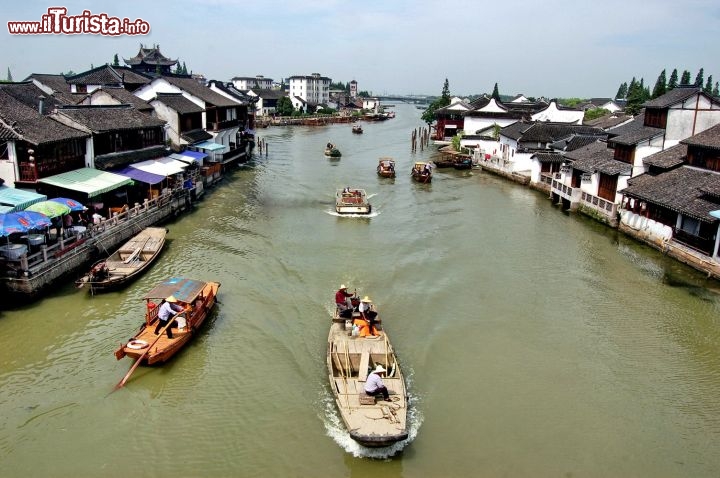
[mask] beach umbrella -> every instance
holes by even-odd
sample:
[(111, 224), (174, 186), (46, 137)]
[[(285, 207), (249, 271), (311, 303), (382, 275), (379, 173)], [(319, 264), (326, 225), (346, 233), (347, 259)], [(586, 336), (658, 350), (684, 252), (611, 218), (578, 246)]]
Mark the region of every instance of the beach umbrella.
[(65, 205), (70, 208), (71, 211), (75, 212), (84, 210), (85, 206), (79, 202), (68, 198), (59, 197), (55, 198), (49, 199), (49, 201), (56, 202)]
[(52, 224), (50, 218), (40, 213), (31, 211), (19, 211), (11, 213), (0, 214), (0, 236), (9, 236), (10, 234), (27, 232), (33, 229), (39, 229), (47, 227)]
[(50, 218), (53, 218), (67, 214), (71, 212), (71, 208), (64, 204), (48, 200), (33, 204), (27, 207), (24, 211), (32, 211), (40, 213)]

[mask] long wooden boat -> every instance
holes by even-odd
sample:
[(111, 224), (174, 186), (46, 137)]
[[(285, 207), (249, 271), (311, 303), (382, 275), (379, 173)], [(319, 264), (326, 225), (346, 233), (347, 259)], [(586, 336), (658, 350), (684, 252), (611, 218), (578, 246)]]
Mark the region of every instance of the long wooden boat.
[(391, 158), (387, 157), (383, 157), (378, 160), (377, 172), (379, 176), (389, 178), (394, 178), (396, 174), (395, 173), (395, 161)]
[[(352, 335), (352, 320), (343, 318), (336, 313), (333, 318), (329, 333), (326, 359), (329, 376), (329, 382), (341, 417), (352, 439), (366, 447), (383, 447), (408, 438), (407, 415), (407, 397), (405, 381), (393, 347), (378, 315), (375, 326), (380, 336), (374, 338)], [(382, 379), (390, 394), (390, 402), (367, 395), (364, 390), (364, 385), (370, 372), (380, 365), (388, 372)], [(359, 312), (354, 312), (354, 317), (359, 317)]]
[(426, 169), (426, 165), (430, 163), (422, 162), (415, 162), (411, 171), (412, 179), (418, 182), (423, 183), (430, 183), (432, 179), (432, 174), (431, 169)]
[(336, 212), (339, 214), (370, 214), (372, 211), (372, 206), (368, 201), (366, 191), (363, 189), (351, 188), (336, 189)]
[(165, 243), (167, 229), (159, 227), (147, 227), (125, 243), (107, 258), (93, 264), (88, 273), (76, 281), (78, 288), (88, 284), (92, 293), (114, 290), (132, 281), (145, 271), (159, 256)]
[(461, 156), (456, 158), (453, 164), (454, 169), (459, 170), (473, 169), (472, 168), (472, 159), (469, 157), (465, 156)]
[[(221, 283), (215, 282), (208, 282), (185, 278), (169, 278), (158, 284), (143, 297), (145, 301), (145, 319), (140, 328), (127, 343), (122, 344), (115, 352), (115, 357), (119, 360), (126, 356), (136, 359), (141, 359), (143, 363), (149, 365), (165, 362), (178, 352), (197, 333), (216, 303), (216, 296)], [(171, 323), (172, 340), (163, 332), (156, 336), (154, 332), (158, 321), (157, 316), (162, 301), (169, 296), (173, 296), (182, 304), (187, 304), (186, 311), (182, 313)]]

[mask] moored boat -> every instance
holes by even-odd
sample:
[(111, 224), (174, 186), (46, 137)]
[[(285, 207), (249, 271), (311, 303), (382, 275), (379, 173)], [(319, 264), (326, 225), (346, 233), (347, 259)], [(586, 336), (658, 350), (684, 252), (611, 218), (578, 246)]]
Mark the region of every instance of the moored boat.
[(472, 167), (472, 159), (469, 157), (465, 156), (461, 156), (456, 158), (453, 164), (454, 169), (461, 170), (471, 169)]
[(358, 134), (362, 134), (363, 133), (363, 129), (361, 125), (357, 124), (352, 126), (352, 133)]
[(370, 214), (372, 210), (372, 207), (368, 201), (366, 192), (364, 189), (352, 188), (346, 187), (346, 188), (336, 190), (336, 212), (339, 214)]
[(76, 281), (78, 288), (88, 284), (91, 293), (115, 290), (132, 281), (145, 271), (159, 256), (164, 246), (167, 229), (160, 227), (147, 227), (125, 243), (107, 258), (93, 264), (88, 273)]
[[(141, 363), (149, 365), (166, 362), (173, 356), (197, 334), (216, 302), (216, 296), (221, 283), (184, 278), (170, 278), (161, 282), (144, 295), (145, 307), (144, 321), (140, 328), (127, 343), (121, 344), (115, 352), (115, 357), (119, 360), (127, 355), (136, 360), (135, 366)], [(169, 323), (172, 338), (168, 337), (164, 327), (155, 334), (159, 322), (158, 313), (164, 300), (172, 297), (184, 306), (184, 310), (172, 318)], [(121, 386), (135, 368), (132, 368), (119, 385)]]
[(432, 178), (432, 167), (430, 163), (426, 162), (415, 162), (411, 171), (411, 175), (414, 180), (421, 183), (430, 183)]
[[(353, 320), (360, 320), (361, 313), (353, 311), (354, 319), (343, 318), (336, 312), (333, 317), (329, 333), (326, 360), (329, 376), (329, 382), (340, 415), (352, 439), (366, 447), (385, 447), (408, 438), (407, 417), (407, 396), (404, 378), (394, 350), (378, 315), (375, 319), (376, 337), (353, 335)], [(383, 369), (386, 376), (381, 378), (389, 393), (389, 401), (365, 393), (365, 384), (370, 374)]]
[(379, 159), (377, 168), (377, 172), (379, 176), (389, 178), (395, 178), (395, 161), (391, 158), (383, 157)]

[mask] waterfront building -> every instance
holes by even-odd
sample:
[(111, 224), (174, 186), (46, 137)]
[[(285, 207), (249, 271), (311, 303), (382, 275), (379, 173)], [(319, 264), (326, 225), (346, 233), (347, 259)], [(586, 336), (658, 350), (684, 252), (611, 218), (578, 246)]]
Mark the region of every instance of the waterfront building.
[(273, 85), (273, 78), (266, 78), (262, 75), (258, 75), (254, 77), (233, 77), (231, 80), (232, 85), (238, 90), (243, 91), (254, 89), (272, 89)]
[(349, 86), (350, 86), (350, 90), (349, 95), (350, 93), (350, 98), (355, 99), (358, 97), (358, 85), (357, 81), (353, 79), (350, 83)]
[(129, 68), (125, 67), (107, 65), (103, 65), (75, 75), (64, 77), (72, 93), (91, 93), (96, 89), (102, 87), (119, 87), (127, 89), (129, 91), (133, 91), (141, 86), (150, 82), (151, 77), (137, 72)]
[(277, 111), (277, 103), (280, 98), (287, 96), (287, 93), (281, 90), (269, 89), (258, 89), (252, 88), (247, 91), (247, 94), (255, 98), (256, 98), (254, 111), (256, 115), (265, 117), (274, 115)]
[(318, 73), (314, 73), (308, 76), (292, 76), (288, 78), (289, 84), (289, 95), (293, 103), (294, 108), (308, 112), (313, 112), (320, 106), (329, 103), (329, 94), (331, 79), (327, 77), (322, 76)]

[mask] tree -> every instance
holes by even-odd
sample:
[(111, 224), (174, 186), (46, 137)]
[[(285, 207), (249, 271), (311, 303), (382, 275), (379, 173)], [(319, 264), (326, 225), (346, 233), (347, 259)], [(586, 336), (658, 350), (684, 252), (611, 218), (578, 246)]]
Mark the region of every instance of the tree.
[(9, 66), (7, 69), (7, 82), (13, 82), (13, 78)]
[(441, 98), (446, 102), (445, 106), (449, 104), (450, 104), (450, 99), (451, 99), (450, 95), (449, 84), (447, 77), (444, 82), (443, 89), (442, 88)]
[(705, 86), (703, 90), (706, 94), (710, 95), (712, 94), (713, 84), (713, 79), (712, 75), (709, 75)]
[(497, 81), (494, 86), (493, 91), (491, 97), (492, 98), (498, 101), (500, 100), (500, 96)]
[(178, 62), (176, 63), (176, 67), (174, 71), (174, 74), (178, 74), (178, 75), (182, 74), (182, 67), (178, 58)]
[(628, 90), (627, 103), (625, 109), (626, 112), (631, 115), (635, 115), (639, 113), (642, 108), (643, 103), (647, 100), (646, 95), (650, 96), (643, 84), (643, 79), (639, 82), (637, 82), (634, 77)]
[(715, 82), (715, 85), (712, 92), (712, 95), (716, 97), (720, 96), (720, 86), (718, 82)]
[(604, 108), (590, 108), (585, 111), (584, 116), (584, 121), (589, 121), (606, 115), (610, 113), (610, 111)]
[(445, 80), (441, 96), (433, 101), (423, 113), (421, 117), (425, 122), (429, 125), (433, 123), (435, 119), (435, 111), (446, 106), (450, 105), (450, 98), (449, 83), (447, 79)]
[(678, 85), (678, 74), (677, 69), (673, 69), (672, 73), (671, 73), (669, 81), (667, 87), (667, 91), (669, 91), (677, 87)]
[(622, 99), (626, 98), (628, 91), (628, 86), (627, 82), (623, 82), (618, 89), (618, 90), (615, 96), (616, 99)]
[(656, 81), (652, 94), (652, 98), (656, 98), (666, 93), (667, 89), (666, 75), (666, 71), (663, 69)]
[(185, 62), (183, 62), (182, 70), (182, 74), (187, 76), (188, 72)]
[(120, 66), (118, 54), (116, 53), (114, 56), (112, 66)]
[(681, 77), (680, 84), (681, 85), (689, 85), (690, 83), (691, 74), (688, 70), (684, 70)]
[(703, 86), (704, 78), (704, 69), (700, 68), (695, 79), (694, 85), (697, 87), (701, 87)]
[(278, 115), (283, 116), (292, 116), (294, 109), (291, 98), (284, 96), (279, 98), (276, 105), (276, 111)]

